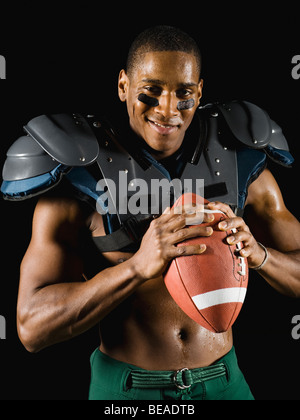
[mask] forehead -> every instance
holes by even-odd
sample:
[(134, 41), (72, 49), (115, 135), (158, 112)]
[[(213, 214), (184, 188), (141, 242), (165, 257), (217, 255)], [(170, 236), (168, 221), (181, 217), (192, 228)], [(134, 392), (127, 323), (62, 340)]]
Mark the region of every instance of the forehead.
[(170, 51), (164, 51), (162, 52), (150, 52), (142, 55), (140, 59), (139, 64), (134, 74), (134, 82), (139, 83), (146, 79), (151, 80), (157, 80), (162, 81), (166, 84), (172, 84), (199, 83), (199, 73), (195, 56), (184, 52)]

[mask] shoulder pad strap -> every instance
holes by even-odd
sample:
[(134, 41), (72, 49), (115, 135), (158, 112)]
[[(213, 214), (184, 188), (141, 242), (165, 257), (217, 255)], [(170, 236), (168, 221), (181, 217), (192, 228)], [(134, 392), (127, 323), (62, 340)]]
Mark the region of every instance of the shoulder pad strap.
[(99, 147), (97, 139), (92, 129), (87, 121), (79, 114), (56, 114), (54, 115), (42, 115), (31, 120), (24, 128), (27, 133), (54, 159), (60, 163), (67, 166), (86, 166), (92, 163), (97, 159), (99, 152)]
[(231, 131), (238, 141), (251, 148), (260, 149), (265, 148), (270, 142), (272, 134), (272, 127), (270, 118), (266, 112), (257, 106), (249, 102), (243, 101), (234, 101), (227, 104), (217, 105)]

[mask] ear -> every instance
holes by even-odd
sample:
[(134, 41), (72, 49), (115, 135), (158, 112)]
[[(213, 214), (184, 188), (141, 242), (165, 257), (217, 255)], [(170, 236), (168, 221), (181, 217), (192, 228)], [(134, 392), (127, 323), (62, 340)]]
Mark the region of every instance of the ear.
[(118, 88), (119, 97), (122, 102), (124, 102), (127, 100), (127, 96), (129, 85), (129, 79), (127, 75), (126, 74), (125, 70), (121, 70), (120, 75), (119, 73)]

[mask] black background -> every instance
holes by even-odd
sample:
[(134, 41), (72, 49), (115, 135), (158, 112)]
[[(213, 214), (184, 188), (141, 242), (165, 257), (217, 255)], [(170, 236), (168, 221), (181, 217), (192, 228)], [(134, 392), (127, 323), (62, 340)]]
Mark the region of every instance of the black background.
[[(259, 105), (282, 127), (296, 161), (293, 170), (272, 167), (289, 209), (299, 218), (299, 140), (300, 82), (292, 79), (292, 57), (300, 53), (297, 12), (285, 2), (284, 6), (273, 5), (271, 10), (260, 4), (246, 3), (221, 9), (216, 1), (211, 8), (198, 2), (175, 3), (164, 8), (156, 2), (143, 5), (132, 3), (116, 3), (112, 8), (80, 2), (61, 10), (61, 6), (43, 2), (38, 5), (8, 10), (2, 9), (0, 19), (0, 54), (7, 58), (7, 80), (0, 81), (0, 163), (2, 167), (7, 149), (22, 132), (22, 127), (30, 118), (48, 112), (86, 112), (120, 110), (117, 95), (117, 79), (119, 71), (124, 65), (129, 45), (137, 34), (147, 27), (158, 24), (167, 24), (178, 26), (192, 35), (198, 42), (203, 54), (203, 67), (204, 89), (203, 104), (218, 100), (244, 99)], [(89, 355), (98, 346), (97, 327), (70, 342), (57, 345), (33, 355), (26, 352), (17, 338), (15, 314), (20, 263), (30, 239), (31, 221), (35, 202), (11, 203), (0, 201), (1, 245), (0, 312), (7, 320), (7, 339), (0, 341), (0, 400), (87, 399), (89, 383)], [(252, 273), (245, 305), (234, 327), (235, 345), (241, 367), (256, 398), (269, 400), (300, 399), (299, 379), (300, 369), (300, 341), (293, 340), (291, 335), (293, 315), (300, 315), (299, 301), (282, 296), (269, 287), (258, 275)]]

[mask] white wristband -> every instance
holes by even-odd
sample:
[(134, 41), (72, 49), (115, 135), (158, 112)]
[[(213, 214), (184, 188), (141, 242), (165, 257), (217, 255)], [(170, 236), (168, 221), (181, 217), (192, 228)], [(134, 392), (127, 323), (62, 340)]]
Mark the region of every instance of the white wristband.
[(265, 256), (264, 260), (260, 266), (252, 268), (253, 270), (258, 271), (262, 269), (267, 262), (269, 258), (269, 254), (267, 249), (264, 245), (259, 242), (257, 242), (259, 246), (260, 245), (262, 247), (265, 252)]

